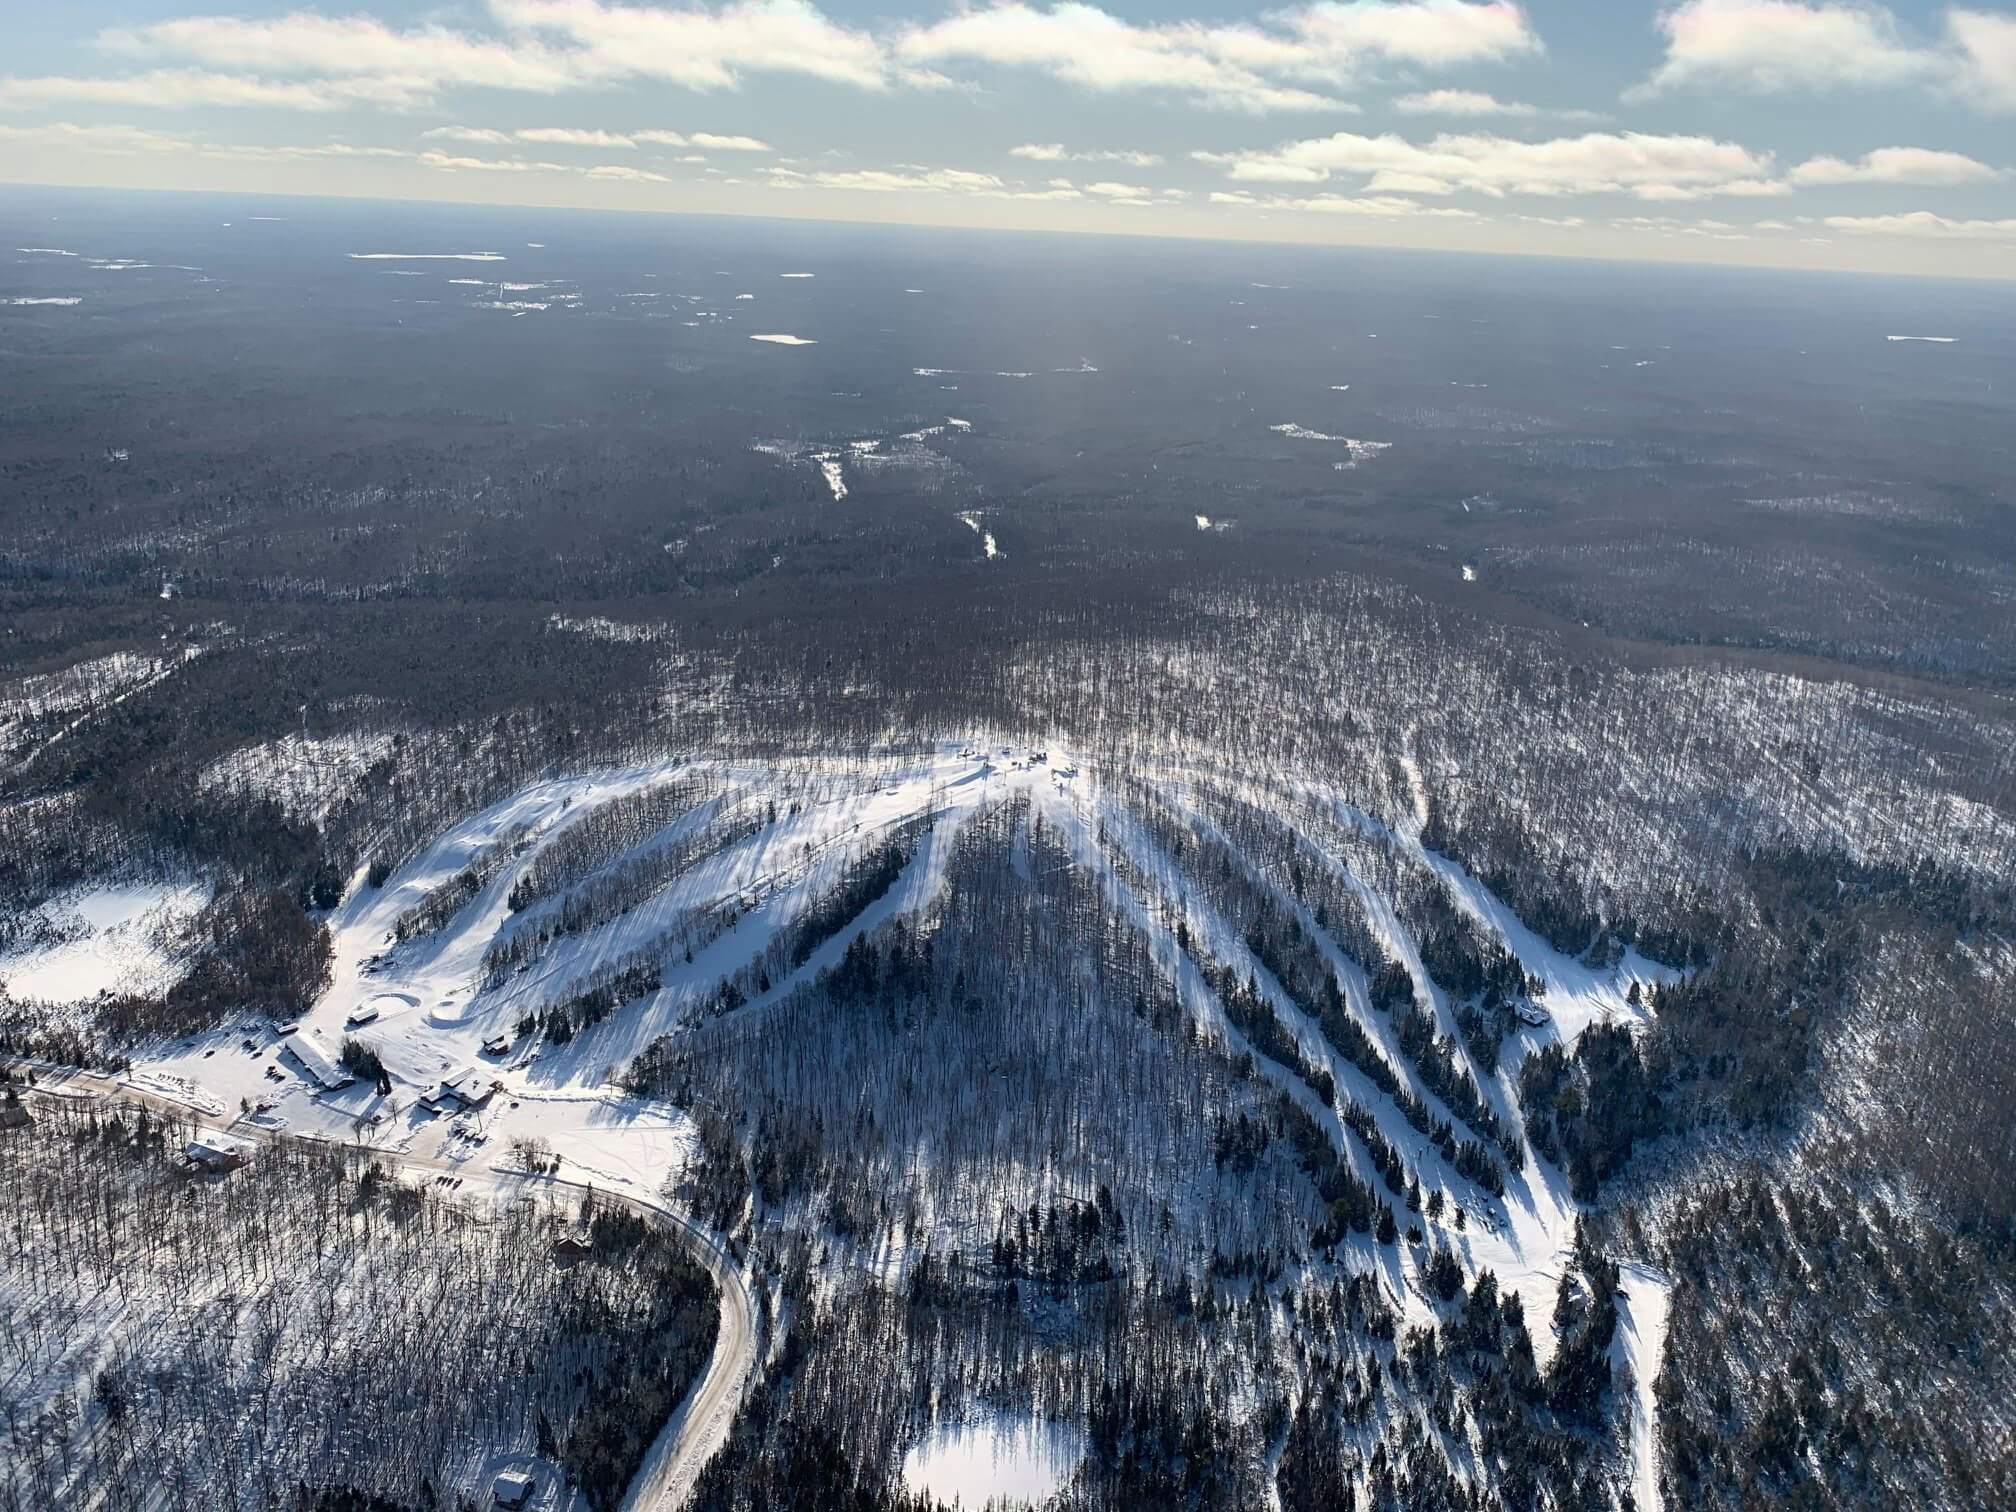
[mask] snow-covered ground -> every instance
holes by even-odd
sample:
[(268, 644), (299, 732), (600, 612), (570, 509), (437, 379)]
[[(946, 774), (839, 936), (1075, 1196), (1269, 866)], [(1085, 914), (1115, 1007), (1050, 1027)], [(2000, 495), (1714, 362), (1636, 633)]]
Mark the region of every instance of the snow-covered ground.
[(178, 931), (208, 900), (207, 890), (193, 885), (132, 883), (99, 886), (54, 899), (36, 910), (23, 934), (25, 944), (0, 959), (0, 986), (16, 999), (63, 1004), (82, 1003), (109, 993), (159, 991), (172, 983), (181, 971), (174, 952)]
[(903, 1483), (912, 1493), (927, 1494), (939, 1501), (966, 1508), (1035, 1506), (1050, 1498), (1068, 1478), (1085, 1452), (1081, 1435), (1066, 1427), (1020, 1418), (991, 1417), (977, 1421), (949, 1423), (935, 1428), (909, 1450), (903, 1465)]

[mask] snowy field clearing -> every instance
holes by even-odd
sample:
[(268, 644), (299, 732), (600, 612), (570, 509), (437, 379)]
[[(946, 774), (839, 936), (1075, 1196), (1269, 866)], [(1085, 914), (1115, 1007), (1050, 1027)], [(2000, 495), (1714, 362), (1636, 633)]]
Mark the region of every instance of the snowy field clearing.
[(207, 902), (207, 890), (191, 885), (127, 884), (97, 887), (53, 900), (34, 911), (21, 934), (26, 943), (0, 958), (0, 987), (16, 999), (62, 1004), (81, 1004), (105, 994), (162, 991), (181, 973), (173, 950), (180, 930)]
[(949, 1423), (934, 1430), (911, 1449), (904, 1462), (901, 1476), (907, 1489), (963, 1508), (1040, 1506), (1066, 1482), (1085, 1450), (1080, 1434), (1066, 1428), (1023, 1419), (995, 1418), (969, 1423)]

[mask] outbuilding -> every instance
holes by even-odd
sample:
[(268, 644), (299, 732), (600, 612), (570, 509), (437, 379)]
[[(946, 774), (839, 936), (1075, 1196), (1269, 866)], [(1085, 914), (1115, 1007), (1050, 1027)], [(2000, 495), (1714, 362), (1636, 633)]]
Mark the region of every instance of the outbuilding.
[(293, 1058), (307, 1076), (328, 1091), (340, 1090), (355, 1081), (353, 1074), (335, 1060), (305, 1031), (300, 1031), (288, 1038), (284, 1045), (284, 1052)]
[(530, 1500), (537, 1483), (530, 1471), (518, 1469), (500, 1472), (493, 1481), (493, 1501), (497, 1507), (511, 1509), (524, 1507)]
[(486, 1105), (497, 1089), (497, 1084), (481, 1067), (467, 1067), (442, 1079), (422, 1094), (421, 1103), (437, 1112), (446, 1113), (480, 1108)]
[(192, 1166), (207, 1172), (231, 1171), (244, 1164), (251, 1154), (252, 1147), (248, 1142), (221, 1133), (204, 1131), (188, 1141), (185, 1147), (185, 1156)]

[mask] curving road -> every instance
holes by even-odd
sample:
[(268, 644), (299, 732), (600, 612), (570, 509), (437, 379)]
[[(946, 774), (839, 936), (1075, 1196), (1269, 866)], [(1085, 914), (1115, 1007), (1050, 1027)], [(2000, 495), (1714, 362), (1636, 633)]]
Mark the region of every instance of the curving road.
[[(625, 1512), (674, 1512), (689, 1500), (702, 1469), (725, 1442), (744, 1391), (757, 1363), (760, 1345), (748, 1275), (718, 1235), (655, 1200), (553, 1176), (504, 1171), (473, 1171), (465, 1164), (371, 1150), (379, 1163), (406, 1171), (453, 1174), (499, 1195), (530, 1186), (573, 1189), (625, 1205), (673, 1234), (716, 1283), (720, 1314), (716, 1341), (704, 1372), (647, 1451), (624, 1503)], [(266, 1143), (312, 1136), (264, 1130), (255, 1125), (214, 1116), (168, 1095), (80, 1070), (37, 1063), (17, 1063), (39, 1076), (61, 1077), (61, 1088), (42, 1085), (20, 1088), (28, 1097), (113, 1099), (147, 1106), (195, 1125)]]

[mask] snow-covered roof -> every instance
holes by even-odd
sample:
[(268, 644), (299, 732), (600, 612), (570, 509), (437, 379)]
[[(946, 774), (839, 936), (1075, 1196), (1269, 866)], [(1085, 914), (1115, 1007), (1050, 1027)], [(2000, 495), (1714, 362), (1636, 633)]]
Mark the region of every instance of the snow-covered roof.
[(285, 1041), (285, 1048), (309, 1076), (328, 1089), (333, 1090), (349, 1085), (355, 1078), (351, 1073), (329, 1057), (328, 1053), (305, 1032), (298, 1032)]
[(431, 1086), (421, 1099), (432, 1107), (451, 1100), (473, 1105), (481, 1102), (489, 1096), (494, 1089), (493, 1081), (484, 1067), (468, 1066), (450, 1073)]
[(186, 1158), (201, 1161), (228, 1160), (240, 1160), (246, 1157), (253, 1147), (250, 1142), (217, 1132), (206, 1131), (189, 1140), (185, 1146)]

